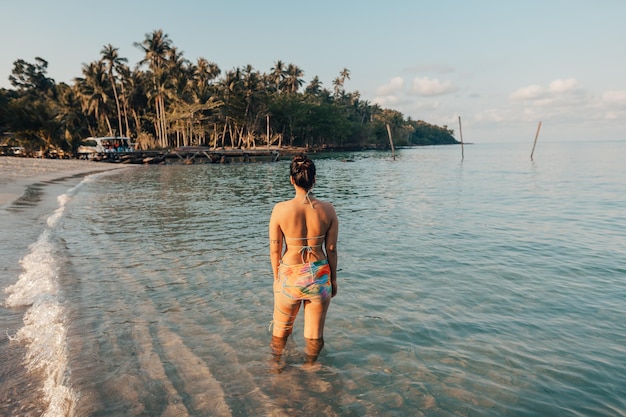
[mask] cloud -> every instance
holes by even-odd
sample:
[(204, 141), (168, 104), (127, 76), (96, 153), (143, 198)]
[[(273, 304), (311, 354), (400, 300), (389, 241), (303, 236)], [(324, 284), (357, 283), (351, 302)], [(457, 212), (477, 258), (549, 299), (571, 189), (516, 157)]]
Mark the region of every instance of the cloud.
[(607, 91), (602, 94), (602, 99), (605, 104), (612, 106), (626, 106), (626, 91), (615, 90), (611, 91)]
[(416, 95), (423, 96), (434, 96), (443, 95), (457, 91), (457, 89), (452, 82), (448, 81), (441, 81), (437, 79), (432, 79), (428, 77), (417, 77), (413, 79), (411, 93)]
[(480, 123), (500, 123), (508, 119), (508, 115), (504, 114), (504, 112), (500, 109), (485, 109), (474, 116), (475, 120)]
[(547, 105), (552, 103), (556, 100), (558, 100), (565, 96), (570, 96), (581, 92), (577, 80), (573, 78), (567, 79), (558, 79), (553, 81), (546, 87), (538, 85), (530, 85), (519, 89), (515, 91), (510, 95), (510, 99), (516, 101), (535, 101), (537, 105)]
[(402, 91), (404, 87), (404, 80), (400, 77), (395, 77), (390, 80), (390, 82), (377, 88), (377, 95), (382, 96), (388, 96)]
[(570, 92), (578, 89), (578, 84), (577, 80), (573, 78), (570, 78), (565, 80), (555, 80), (551, 82), (548, 89), (550, 93), (559, 94)]
[(544, 97), (545, 92), (544, 88), (538, 85), (532, 85), (525, 87), (521, 88), (513, 92), (509, 97), (513, 100), (535, 100)]
[(396, 106), (400, 103), (400, 99), (396, 96), (392, 95), (388, 95), (384, 96), (378, 96), (373, 99), (372, 102), (384, 108), (387, 107), (391, 107)]

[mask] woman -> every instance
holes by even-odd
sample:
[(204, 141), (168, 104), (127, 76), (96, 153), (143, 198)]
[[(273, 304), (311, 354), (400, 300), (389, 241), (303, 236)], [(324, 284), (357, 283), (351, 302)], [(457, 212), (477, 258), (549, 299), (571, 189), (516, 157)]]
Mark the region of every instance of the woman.
[(324, 344), (323, 337), (324, 324), (331, 298), (337, 294), (337, 253), (338, 221), (333, 204), (319, 200), (313, 196), (311, 192), (316, 180), (316, 170), (313, 161), (301, 154), (294, 157), (290, 166), (290, 182), (294, 187), (295, 195), (293, 199), (277, 203), (273, 210), (269, 224), (270, 256), (274, 279), (274, 305), (272, 342), (271, 347), (275, 360), (279, 361), (288, 337), (292, 331), (294, 322), (301, 306), (304, 310), (304, 336), (306, 344), (307, 364), (311, 365), (317, 358)]

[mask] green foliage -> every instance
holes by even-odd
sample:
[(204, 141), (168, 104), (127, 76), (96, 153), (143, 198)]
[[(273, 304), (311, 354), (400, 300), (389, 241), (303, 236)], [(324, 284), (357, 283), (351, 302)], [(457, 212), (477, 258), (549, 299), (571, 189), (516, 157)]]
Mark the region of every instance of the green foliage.
[(413, 130), (408, 139), (409, 143), (413, 145), (440, 145), (455, 144), (459, 143), (453, 138), (453, 131), (449, 129), (445, 126), (441, 127), (429, 124), (423, 121), (408, 121)]
[(262, 73), (249, 66), (229, 70), (220, 77), (221, 71), (217, 65), (200, 57), (195, 64), (185, 59), (166, 34), (159, 30), (146, 34), (144, 41), (133, 44), (145, 54), (133, 71), (126, 63), (127, 59), (118, 56), (116, 48), (109, 44), (102, 48), (102, 59), (83, 65), (81, 77), (74, 78), (74, 85), (58, 84), (46, 76), (48, 63), (41, 58), (35, 58), (35, 64), (17, 59), (10, 80), (15, 90), (0, 90), (0, 131), (11, 131), (32, 148), (56, 148), (73, 151), (83, 137), (90, 136), (116, 135), (137, 138), (152, 138), (144, 146), (168, 147), (194, 145), (249, 147), (267, 144), (330, 149), (389, 148), (389, 129), (396, 145), (424, 145), (456, 143), (450, 130), (420, 121), (405, 120), (401, 113), (360, 99), (359, 91), (347, 92), (344, 85), (350, 78), (350, 71), (344, 67), (332, 84), (332, 91), (324, 87), (317, 76), (304, 88), (304, 71), (294, 64), (277, 61), (268, 73)]

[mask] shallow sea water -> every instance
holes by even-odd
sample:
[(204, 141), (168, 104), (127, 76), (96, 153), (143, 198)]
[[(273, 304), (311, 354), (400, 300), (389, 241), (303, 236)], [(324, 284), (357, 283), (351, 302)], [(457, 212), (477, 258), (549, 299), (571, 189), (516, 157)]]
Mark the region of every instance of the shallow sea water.
[(304, 345), (301, 318), (287, 347), (285, 371), (275, 374), (269, 351), (272, 297), (266, 226), (274, 203), (293, 196), (287, 177), (288, 161), (260, 164), (147, 166), (45, 184), (32, 204), (12, 204), (2, 208), (3, 270), (0, 316), (6, 324), (6, 337), (0, 342), (2, 415), (99, 416), (292, 416), (626, 416), (626, 191), (624, 186), (626, 142), (540, 143), (531, 162), (529, 145), (490, 144), (466, 146), (463, 162), (458, 147), (433, 147), (399, 150), (395, 162), (388, 153), (370, 152), (314, 156), (318, 170), (317, 197), (334, 202), (340, 220), (338, 294), (330, 306), (319, 370), (312, 372), (302, 369)]

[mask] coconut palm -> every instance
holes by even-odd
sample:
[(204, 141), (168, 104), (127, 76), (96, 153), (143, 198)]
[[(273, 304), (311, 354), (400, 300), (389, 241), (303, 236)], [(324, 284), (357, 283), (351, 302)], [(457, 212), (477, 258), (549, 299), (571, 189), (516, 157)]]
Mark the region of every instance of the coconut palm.
[(129, 113), (129, 103), (128, 92), (132, 91), (134, 79), (134, 75), (128, 66), (122, 63), (121, 63), (115, 68), (120, 77), (121, 95), (120, 100), (122, 108), (123, 119), (124, 119), (125, 132), (122, 136), (130, 137), (130, 129), (128, 111)]
[(225, 76), (219, 83), (219, 88), (221, 99), (224, 103), (223, 110), (224, 124), (222, 138), (222, 146), (225, 146), (225, 137), (228, 130), (230, 138), (231, 146), (235, 146), (234, 141), (239, 125), (243, 125), (244, 121), (245, 107), (245, 93), (243, 87), (242, 76), (242, 72), (240, 68), (236, 68), (226, 72)]
[(337, 98), (338, 98), (343, 89), (343, 79), (342, 81), (341, 77), (338, 77), (333, 80), (334, 93), (334, 97)]
[(73, 151), (78, 146), (80, 139), (89, 133), (86, 129), (88, 124), (84, 113), (82, 112), (80, 100), (77, 93), (77, 89), (61, 82), (57, 87), (57, 113), (55, 119), (61, 126), (63, 138)]
[(343, 85), (345, 84), (345, 80), (348, 79), (349, 81), (350, 77), (350, 71), (346, 68), (344, 68), (340, 73), (340, 77)]
[(296, 93), (301, 86), (303, 85), (304, 81), (301, 77), (305, 76), (304, 75), (304, 71), (295, 65), (289, 64), (285, 72), (286, 76), (285, 77), (285, 82), (287, 89), (290, 93)]
[(124, 75), (122, 85), (124, 89), (124, 107), (129, 115), (126, 120), (128, 124), (128, 117), (132, 117), (134, 122), (136, 137), (138, 138), (142, 133), (149, 134), (144, 131), (144, 124), (141, 122), (151, 120), (147, 115), (152, 111), (149, 98), (146, 91), (150, 90), (153, 84), (151, 75), (137, 69), (131, 71), (128, 67), (121, 70)]
[(107, 93), (107, 74), (103, 61), (96, 61), (89, 64), (84, 64), (82, 70), (84, 77), (75, 79), (83, 110), (89, 115), (93, 116), (96, 123), (95, 130), (92, 130), (92, 134), (97, 134), (100, 129), (101, 122), (105, 123), (108, 129), (109, 135), (113, 136), (112, 128), (107, 113), (107, 105), (109, 97)]
[(306, 93), (311, 95), (316, 96), (321, 92), (322, 88), (322, 82), (320, 81), (318, 76), (316, 75), (310, 82), (308, 86), (306, 87), (305, 91)]
[(147, 64), (150, 70), (154, 71), (165, 66), (168, 51), (171, 47), (172, 43), (167, 34), (164, 34), (162, 30), (160, 29), (145, 35), (144, 41), (140, 43), (136, 42), (135, 41), (134, 46), (139, 48), (145, 53), (145, 57), (139, 62), (139, 66)]
[(152, 83), (147, 95), (154, 100), (155, 112), (155, 129), (158, 142), (163, 146), (167, 146), (167, 133), (165, 99), (168, 95), (168, 90), (170, 86), (166, 85), (170, 80), (167, 66), (168, 52), (171, 48), (172, 43), (167, 34), (165, 34), (160, 29), (146, 35), (143, 42), (133, 44), (145, 53), (145, 57), (139, 62), (139, 66), (147, 64), (152, 76)]
[(210, 62), (201, 57), (197, 61), (196, 65), (193, 67), (192, 80), (193, 85), (192, 89), (196, 102), (206, 102), (211, 97), (213, 90), (211, 82), (216, 79), (220, 72), (220, 70), (217, 64)]
[(114, 70), (122, 64), (127, 62), (127, 58), (123, 58), (118, 55), (118, 48), (114, 48), (110, 43), (101, 49), (102, 59), (107, 67), (108, 76), (113, 90), (117, 113), (118, 125), (118, 133), (121, 137), (123, 131), (122, 126), (121, 108), (116, 86), (117, 82), (114, 76)]
[(285, 76), (285, 68), (284, 64), (281, 60), (275, 61), (274, 67), (271, 68), (271, 72), (269, 76), (270, 80), (275, 85), (276, 93), (280, 92), (281, 83)]
[(188, 97), (186, 97), (186, 110), (189, 116), (188, 122), (191, 127), (190, 132), (195, 132), (201, 142), (205, 143), (206, 128), (202, 126), (202, 122), (206, 122), (213, 114), (211, 110), (221, 105), (221, 101), (217, 100), (216, 95), (216, 86), (212, 84), (219, 74), (220, 70), (217, 64), (199, 57), (195, 65), (190, 65), (190, 76), (188, 82)]

